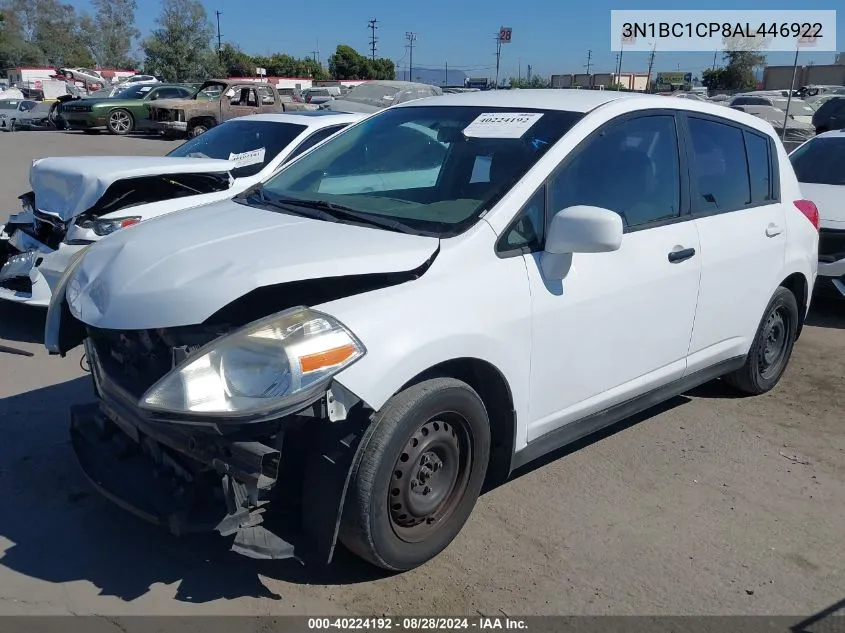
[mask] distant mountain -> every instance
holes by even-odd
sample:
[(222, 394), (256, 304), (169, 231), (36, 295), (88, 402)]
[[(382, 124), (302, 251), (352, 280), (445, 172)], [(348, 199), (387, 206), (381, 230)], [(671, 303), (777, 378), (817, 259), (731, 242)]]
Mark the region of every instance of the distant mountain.
[[(463, 85), (467, 75), (464, 71), (449, 69), (448, 76), (445, 68), (415, 68), (413, 70), (413, 81), (440, 86), (445, 85)], [(410, 80), (407, 67), (401, 68), (396, 67), (395, 80)]]

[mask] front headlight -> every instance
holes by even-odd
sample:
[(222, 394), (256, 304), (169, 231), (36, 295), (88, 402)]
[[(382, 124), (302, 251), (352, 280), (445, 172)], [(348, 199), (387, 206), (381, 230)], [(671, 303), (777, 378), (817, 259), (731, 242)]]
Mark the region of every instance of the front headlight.
[(109, 219), (96, 219), (84, 221), (79, 223), (80, 228), (93, 230), (96, 235), (103, 237), (108, 235), (120, 229), (128, 227), (139, 223), (141, 220), (141, 216), (134, 216), (130, 217)]
[(331, 316), (303, 307), (297, 307), (256, 321), (203, 347), (150, 388), (140, 400), (139, 407), (157, 412), (222, 417), (259, 417), (291, 410), (319, 397), (333, 376), (366, 354), (364, 346), (345, 326)]

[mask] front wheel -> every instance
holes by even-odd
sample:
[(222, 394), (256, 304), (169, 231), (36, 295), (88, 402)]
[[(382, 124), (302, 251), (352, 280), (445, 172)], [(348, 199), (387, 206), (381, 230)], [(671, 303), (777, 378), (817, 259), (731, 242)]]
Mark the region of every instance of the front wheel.
[(188, 134), (189, 138), (194, 138), (206, 132), (211, 127), (204, 121), (200, 121), (198, 122), (192, 123), (188, 129)]
[(765, 311), (744, 366), (724, 377), (726, 381), (740, 391), (750, 395), (759, 395), (769, 391), (776, 386), (786, 369), (795, 342), (800, 315), (796, 298), (791, 291), (783, 287), (778, 287)]
[(490, 449), (490, 426), (485, 406), (476, 392), (465, 383), (451, 378), (434, 378), (414, 385), (395, 395), (374, 417), (372, 433), (361, 448), (363, 455), (351, 478), (342, 516), (340, 540), (348, 549), (374, 565), (393, 571), (402, 571), (414, 568), (433, 558), (449, 545), (466, 522), (478, 498), (486, 473)]

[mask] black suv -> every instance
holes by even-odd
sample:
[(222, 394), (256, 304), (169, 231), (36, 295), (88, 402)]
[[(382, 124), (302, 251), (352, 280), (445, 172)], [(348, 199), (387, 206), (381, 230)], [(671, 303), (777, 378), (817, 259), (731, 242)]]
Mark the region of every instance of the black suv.
[(828, 99), (815, 113), (812, 119), (812, 123), (818, 133), (845, 128), (845, 95)]

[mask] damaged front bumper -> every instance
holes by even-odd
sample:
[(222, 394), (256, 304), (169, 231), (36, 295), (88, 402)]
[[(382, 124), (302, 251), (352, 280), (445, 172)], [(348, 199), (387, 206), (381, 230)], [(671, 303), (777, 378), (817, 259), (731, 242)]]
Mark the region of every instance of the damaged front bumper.
[(61, 244), (58, 249), (51, 251), (45, 248), (20, 251), (13, 251), (9, 249), (6, 257), (0, 259), (0, 300), (8, 301), (35, 307), (48, 307), (54, 290), (62, 274), (75, 254), (84, 249), (86, 245), (73, 245)]
[(97, 490), (127, 511), (178, 536), (200, 532), (214, 532), (233, 539), (231, 550), (251, 558), (268, 559), (296, 558), (301, 562), (330, 564), (336, 543), (345, 493), (367, 422), (350, 417), (343, 421), (329, 422), (324, 403), (315, 403), (307, 410), (279, 421), (272, 431), (245, 434), (238, 431), (224, 434), (211, 431), (208, 426), (164, 420), (141, 412), (123, 389), (104, 374), (95, 348), (88, 340), (85, 348), (99, 402), (71, 408), (71, 441), (82, 470)]

